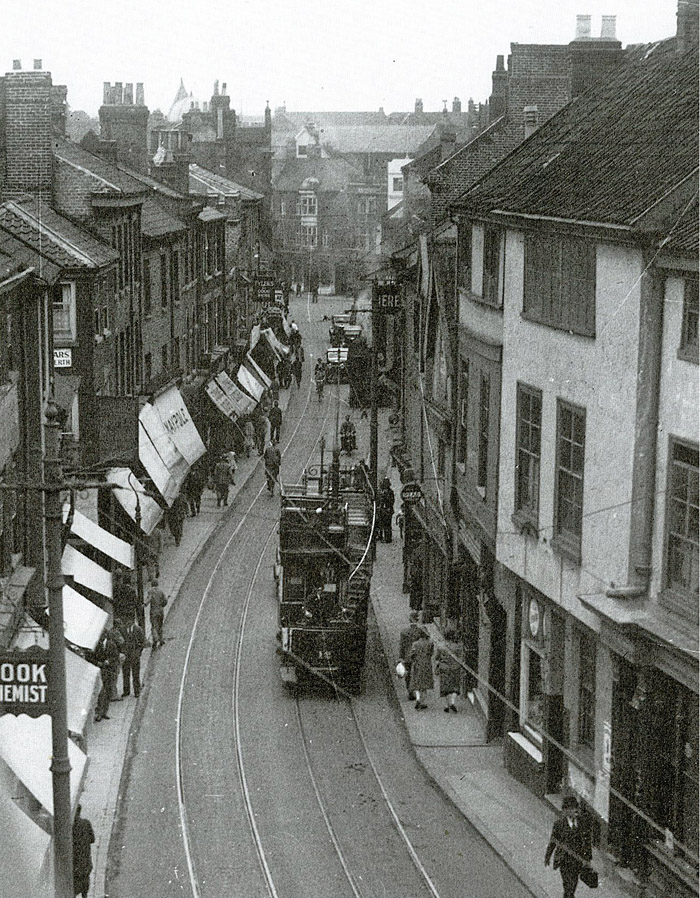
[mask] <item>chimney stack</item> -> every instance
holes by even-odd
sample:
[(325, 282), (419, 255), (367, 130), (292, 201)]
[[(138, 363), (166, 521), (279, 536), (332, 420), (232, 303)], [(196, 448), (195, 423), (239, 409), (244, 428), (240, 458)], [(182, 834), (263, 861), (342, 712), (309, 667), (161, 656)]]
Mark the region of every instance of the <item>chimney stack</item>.
[(698, 46), (699, 28), (699, 7), (698, 0), (678, 0), (677, 14), (676, 53), (683, 53), (692, 48)]
[(591, 15), (576, 15), (576, 27), (575, 40), (589, 39), (591, 36)]
[(415, 110), (414, 108), (415, 114), (423, 115), (423, 102), (421, 98), (417, 98), (415, 101)]
[(535, 104), (530, 106), (525, 106), (523, 110), (524, 132), (524, 138), (526, 139), (537, 130), (538, 124), (538, 108)]
[(145, 84), (137, 82), (136, 85), (136, 105), (141, 106), (145, 106), (144, 85)]
[(152, 159), (151, 174), (159, 180), (185, 196), (189, 194), (189, 166), (192, 160), (191, 152), (192, 140), (192, 135), (186, 131), (176, 130), (159, 130), (150, 134)]
[(506, 110), (507, 94), (508, 74), (505, 68), (503, 55), (497, 55), (496, 69), (492, 73), (492, 93), (489, 99), (489, 122), (491, 123), (504, 114)]
[(13, 62), (13, 66), (12, 64), (13, 71), (21, 71), (22, 67), (21, 60), (19, 59), (14, 59)]
[(41, 71), (43, 67), (42, 64), (42, 59), (34, 59), (33, 62), (33, 69), (36, 71)]
[(461, 113), (462, 109), (460, 97), (454, 97), (452, 104), (452, 113)]
[(603, 15), (601, 22), (601, 39), (608, 40), (616, 40), (616, 15)]
[(149, 109), (138, 100), (143, 100), (143, 83), (137, 83), (137, 103), (133, 102), (133, 83), (115, 82), (114, 87), (108, 82), (103, 83), (103, 104), (99, 110), (102, 140), (115, 142), (118, 160), (144, 174), (148, 174), (148, 150), (147, 133)]
[(54, 112), (54, 93), (50, 73), (36, 70), (21, 71), (21, 60), (13, 60), (13, 71), (6, 74), (4, 79), (5, 185), (8, 192), (23, 191), (37, 193), (50, 191), (52, 184), (53, 158), (52, 119)]

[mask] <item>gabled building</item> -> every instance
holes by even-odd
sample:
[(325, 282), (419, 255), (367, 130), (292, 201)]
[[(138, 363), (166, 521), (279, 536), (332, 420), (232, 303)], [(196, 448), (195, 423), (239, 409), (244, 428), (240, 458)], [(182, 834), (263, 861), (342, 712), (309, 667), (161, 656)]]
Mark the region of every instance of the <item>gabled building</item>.
[[(698, 49), (679, 54), (673, 41), (660, 45), (560, 111), (456, 202), (467, 289), (460, 290), (460, 321), (481, 333), (481, 347), (496, 344), (500, 355), (500, 409), (497, 445), (495, 564), (492, 590), (481, 595), (488, 630), (495, 626), (489, 603), (500, 605), (502, 671), (493, 670), (494, 642), (480, 628), (478, 673), (518, 708), (517, 716), (504, 713), (506, 766), (541, 795), (577, 791), (596, 822), (599, 842), (646, 878), (650, 895), (697, 895), (698, 832), (697, 809), (698, 492), (697, 259)], [(460, 384), (460, 403), (482, 410), (483, 372), (474, 384), (471, 363)], [(467, 477), (473, 450), (479, 477), (482, 411), (465, 427)], [(468, 526), (482, 525), (478, 513), (466, 506)]]

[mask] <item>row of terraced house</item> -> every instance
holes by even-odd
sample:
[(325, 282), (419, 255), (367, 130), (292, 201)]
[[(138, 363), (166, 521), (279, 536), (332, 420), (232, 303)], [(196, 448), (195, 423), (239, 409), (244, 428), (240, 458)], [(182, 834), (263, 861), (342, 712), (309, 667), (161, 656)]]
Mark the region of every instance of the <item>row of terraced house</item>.
[(406, 508), (405, 585), (420, 596), (425, 617), (461, 631), (467, 673), (465, 686), (485, 718), (488, 738), (502, 740), (505, 767), (541, 797), (557, 805), (568, 791), (578, 794), (595, 822), (596, 842), (654, 896), (698, 895), (698, 4), (680, 1), (676, 36), (648, 45), (622, 48), (612, 17), (604, 17), (600, 36), (592, 36), (590, 16), (578, 17), (576, 38), (566, 46), (512, 44), (509, 59), (497, 58), (488, 127), (446, 156), (437, 145), (403, 167), (404, 197), (383, 219), (383, 277), (401, 284), (405, 313), (377, 329), (384, 353), (384, 375), (398, 394), (392, 452), (405, 480), (418, 480), (424, 499)]
[[(138, 464), (138, 414), (144, 403), (175, 387), (206, 444), (215, 432), (218, 413), (204, 391), (211, 376), (238, 364), (246, 349), (256, 312), (253, 280), (267, 249), (266, 181), (259, 178), (253, 191), (249, 172), (270, 155), (257, 145), (269, 140), (269, 125), (251, 130), (254, 162), (246, 164), (246, 144), (230, 149), (236, 138), (227, 97), (216, 89), (207, 115), (192, 123), (201, 128), (194, 135), (179, 121), (149, 133), (149, 113), (141, 84), (105, 84), (99, 136), (89, 132), (79, 144), (66, 138), (67, 88), (53, 84), (40, 59), (27, 71), (18, 59), (0, 82), (0, 477), (4, 483), (36, 484), (41, 481), (44, 413), (49, 396), (55, 400), (60, 414), (64, 471), (102, 478), (110, 466)], [(44, 534), (34, 523), (43, 517), (41, 492), (26, 488), (0, 491), (0, 632), (3, 645), (11, 644), (25, 606), (43, 607)], [(100, 514), (113, 515), (108, 494)], [(232, 172), (232, 163), (241, 163), (240, 180)]]

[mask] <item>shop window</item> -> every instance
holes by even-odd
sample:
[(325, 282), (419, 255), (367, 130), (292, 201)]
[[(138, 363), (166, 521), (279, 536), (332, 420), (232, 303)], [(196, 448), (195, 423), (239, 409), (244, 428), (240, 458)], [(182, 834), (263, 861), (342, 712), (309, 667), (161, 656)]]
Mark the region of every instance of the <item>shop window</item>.
[(74, 282), (61, 282), (53, 288), (53, 331), (54, 341), (58, 343), (72, 342), (76, 340), (77, 335), (76, 324), (76, 286)]
[(559, 400), (557, 412), (557, 454), (556, 465), (554, 537), (556, 547), (573, 557), (575, 561), (580, 561), (582, 531), (585, 434), (585, 410)]
[(484, 495), (487, 487), (488, 471), (490, 393), (490, 380), (488, 375), (482, 373), (480, 381), (479, 420), (479, 434), (477, 476), (477, 485)]
[(541, 733), (544, 727), (544, 691), (542, 659), (537, 651), (527, 646), (527, 685), (525, 715), (525, 723), (528, 731), (528, 735), (540, 744), (542, 739)]
[(670, 448), (670, 465), (666, 515), (667, 520), (666, 535), (666, 559), (665, 578), (667, 590), (672, 592), (674, 596), (665, 596), (665, 600), (676, 598), (680, 610), (690, 615), (692, 619), (697, 619), (699, 568), (698, 533), (699, 519), (698, 510), (699, 498), (698, 449), (672, 440)]
[(532, 233), (525, 236), (525, 248), (523, 311), (524, 317), (552, 327), (587, 336), (595, 336), (596, 247), (593, 243), (580, 239)]
[(698, 364), (698, 332), (699, 310), (699, 297), (698, 274), (687, 275), (684, 284), (683, 310), (681, 338), (678, 356), (685, 360)]
[(593, 636), (582, 632), (579, 637), (579, 696), (578, 719), (578, 743), (591, 749), (595, 748), (595, 710), (596, 688), (596, 642)]
[(527, 521), (537, 527), (539, 498), (541, 438), (541, 391), (521, 384), (517, 384), (516, 464), (515, 512), (517, 517)]

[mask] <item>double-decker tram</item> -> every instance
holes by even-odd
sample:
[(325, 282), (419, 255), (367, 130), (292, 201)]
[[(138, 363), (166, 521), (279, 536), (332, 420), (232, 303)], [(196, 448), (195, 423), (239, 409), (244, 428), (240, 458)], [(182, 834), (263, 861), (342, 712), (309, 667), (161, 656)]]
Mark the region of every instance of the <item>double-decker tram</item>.
[(375, 518), (375, 508), (367, 471), (363, 464), (341, 469), (339, 453), (336, 448), (330, 464), (324, 466), (322, 450), (320, 466), (306, 469), (298, 484), (285, 484), (282, 489), (279, 531), (280, 544), (276, 572), (279, 606), (279, 632), (282, 679), (289, 687), (323, 681), (354, 693), (361, 691), (365, 652), (369, 595), (372, 564), (371, 539)]

